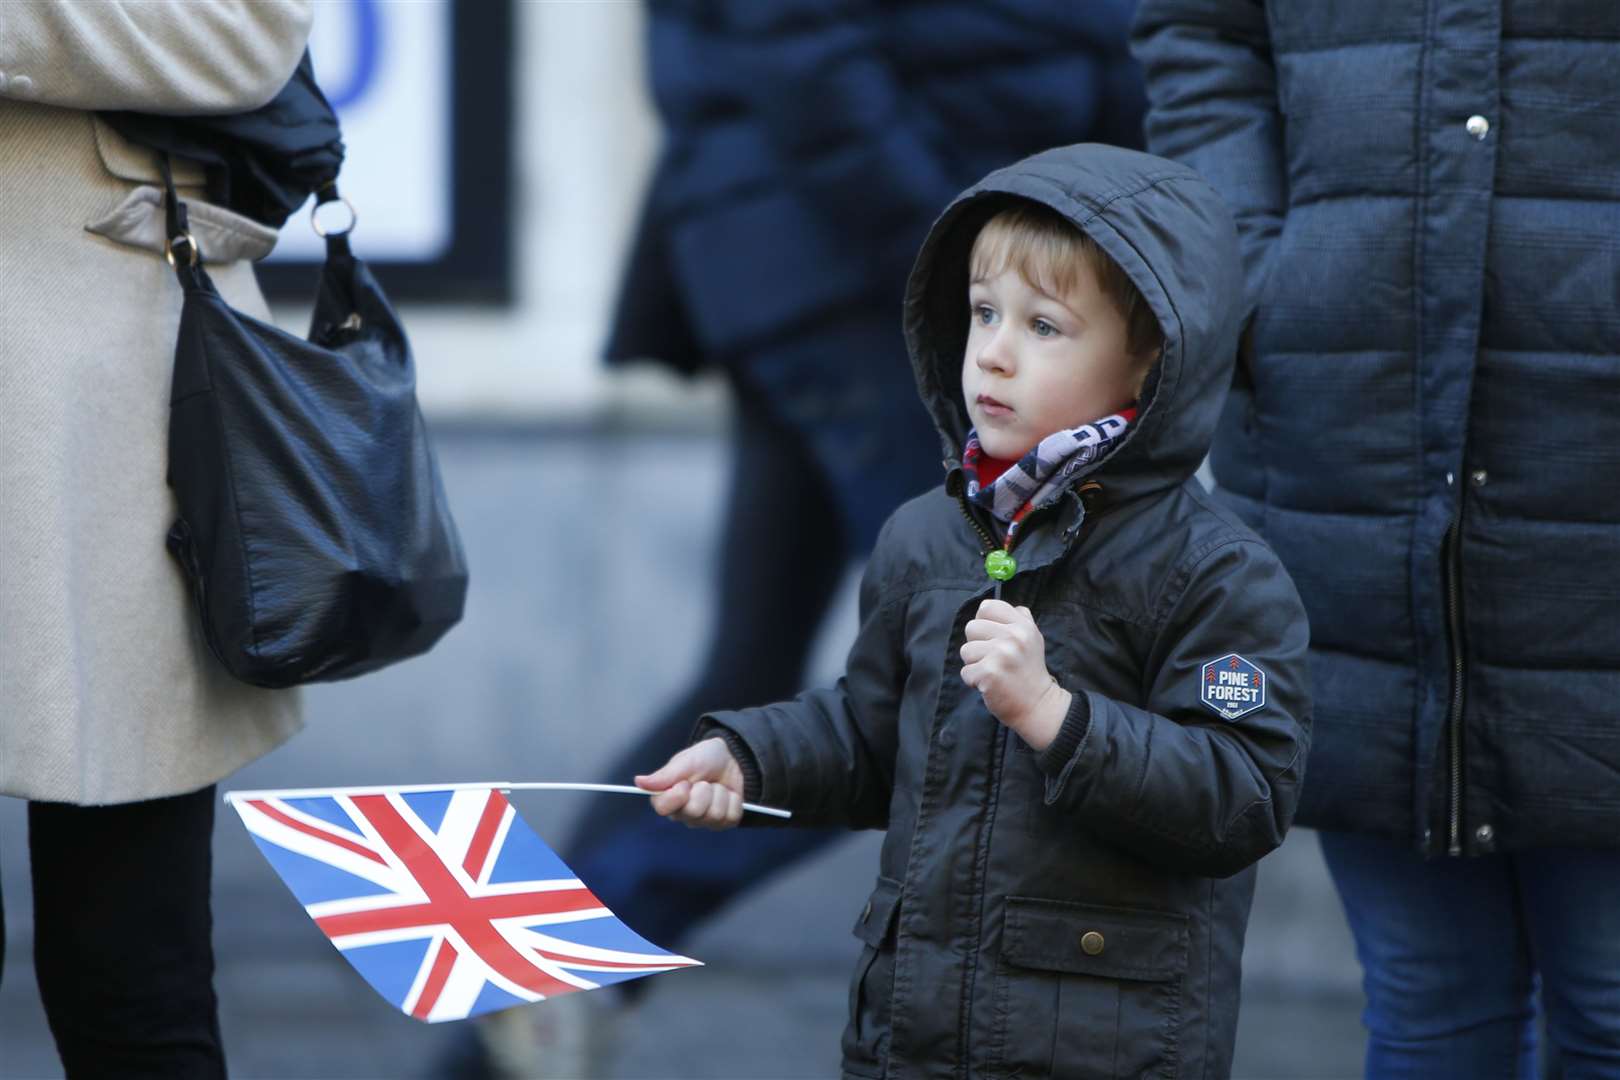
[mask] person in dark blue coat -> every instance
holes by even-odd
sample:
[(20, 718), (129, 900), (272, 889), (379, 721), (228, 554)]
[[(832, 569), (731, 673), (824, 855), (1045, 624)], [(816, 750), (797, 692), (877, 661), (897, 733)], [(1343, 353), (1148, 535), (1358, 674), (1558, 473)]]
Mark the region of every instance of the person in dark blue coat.
[[(933, 219), (971, 179), (1049, 145), (1085, 140), (1139, 145), (1143, 100), (1138, 70), (1126, 51), (1129, 2), (1054, 5), (1026, 0), (867, 0), (858, 4), (828, 0), (655, 0), (648, 7), (651, 87), (666, 131), (607, 352), (611, 362), (652, 356), (685, 371), (718, 367), (730, 381), (736, 404), (731, 490), (721, 535), (714, 636), (699, 678), (609, 773), (619, 780), (657, 765), (687, 742), (694, 718), (706, 711), (787, 696), (801, 688), (806, 658), (835, 587), (851, 560), (865, 556), (889, 511), (942, 475), (932, 424), (917, 400), (897, 317), (911, 260)], [(828, 840), (832, 833), (770, 832), (701, 839), (672, 836), (645, 807), (629, 802), (592, 816), (571, 846), (570, 863), (629, 924), (666, 946), (745, 887)]]
[(1197, 167), (1236, 209), (1253, 319), (1211, 462), (1222, 496), (1272, 544), (1297, 582), (1312, 621), (1316, 738), (1297, 820), (1316, 828), (1358, 944), (1367, 999), (1369, 1077), (1533, 1076), (1537, 980), (1552, 1050), (1570, 1077), (1620, 1076), (1620, 375), (1620, 11), (1606, 0), (1370, 2), (1143, 0), (1134, 45), (1149, 77), (1149, 147)]

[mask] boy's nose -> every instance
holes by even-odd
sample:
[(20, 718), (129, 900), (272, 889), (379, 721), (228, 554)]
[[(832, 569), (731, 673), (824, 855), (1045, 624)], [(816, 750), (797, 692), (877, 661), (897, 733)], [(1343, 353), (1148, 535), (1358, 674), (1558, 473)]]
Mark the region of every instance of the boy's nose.
[(1010, 352), (1005, 347), (999, 332), (983, 343), (980, 349), (976, 361), (982, 371), (1008, 373), (1012, 367)]

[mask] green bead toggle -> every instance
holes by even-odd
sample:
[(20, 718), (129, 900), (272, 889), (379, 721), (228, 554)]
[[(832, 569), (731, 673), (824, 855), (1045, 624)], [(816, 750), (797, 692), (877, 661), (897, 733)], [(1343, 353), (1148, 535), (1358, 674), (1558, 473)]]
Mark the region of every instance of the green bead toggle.
[(987, 555), (985, 561), (985, 570), (989, 577), (998, 581), (1006, 581), (1013, 577), (1017, 570), (1016, 560), (1006, 550), (994, 550)]

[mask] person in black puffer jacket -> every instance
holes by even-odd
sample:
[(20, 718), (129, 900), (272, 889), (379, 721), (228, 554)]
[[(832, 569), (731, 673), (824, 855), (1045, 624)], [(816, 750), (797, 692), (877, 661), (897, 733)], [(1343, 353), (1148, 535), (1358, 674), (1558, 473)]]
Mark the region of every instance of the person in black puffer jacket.
[(1620, 1077), (1620, 240), (1620, 8), (1607, 0), (1462, 0), (1335, 2), (1328, 0), (1143, 0), (1134, 43), (1150, 79), (1150, 148), (1198, 168), (1236, 209), (1254, 321), (1211, 457), (1220, 497), (1274, 545), (1310, 611), (1317, 729), (1298, 821), (1316, 828), (1356, 938), (1367, 992), (1368, 1076), (1534, 1076), (1537, 974), (1551, 1043), (1569, 1075)]
[(740, 823), (744, 798), (789, 808), (798, 823), (886, 829), (879, 876), (854, 929), (863, 943), (842, 1050), (844, 1076), (909, 1080), (979, 1077), (1223, 1077), (1231, 1071), (1243, 941), (1259, 858), (1280, 843), (1293, 815), (1309, 742), (1306, 617), (1292, 583), (1271, 551), (1195, 479), (1229, 384), (1242, 309), (1239, 255), (1229, 210), (1192, 169), (1138, 152), (1085, 144), (1053, 150), (997, 172), (960, 197), (933, 228), (912, 275), (905, 316), (916, 378), (951, 465), (944, 486), (907, 502), (885, 524), (862, 582), (861, 628), (840, 681), (777, 704), (703, 716), (695, 743), (641, 783), (660, 813), (712, 828)]

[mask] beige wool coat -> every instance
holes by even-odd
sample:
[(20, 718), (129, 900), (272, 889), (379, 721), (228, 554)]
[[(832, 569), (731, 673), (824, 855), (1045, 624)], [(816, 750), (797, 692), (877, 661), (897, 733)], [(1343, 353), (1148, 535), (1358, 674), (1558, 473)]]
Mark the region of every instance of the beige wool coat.
[[(166, 113), (232, 112), (258, 107), (285, 85), (304, 49), (312, 11), (306, 0), (195, 3), (177, 0), (6, 1), (0, 4), (0, 794), (81, 804), (117, 803), (182, 793), (213, 783), (287, 739), (301, 724), (296, 692), (259, 690), (232, 680), (206, 650), (182, 577), (164, 545), (177, 509), (166, 483), (168, 402), (182, 292), (163, 255), (164, 222), (155, 159), (96, 120), (93, 110), (122, 109)], [(268, 317), (249, 263), (271, 250), (275, 231), (200, 200), (201, 170), (181, 161), (175, 172), (199, 246), (222, 295), (240, 311)]]

